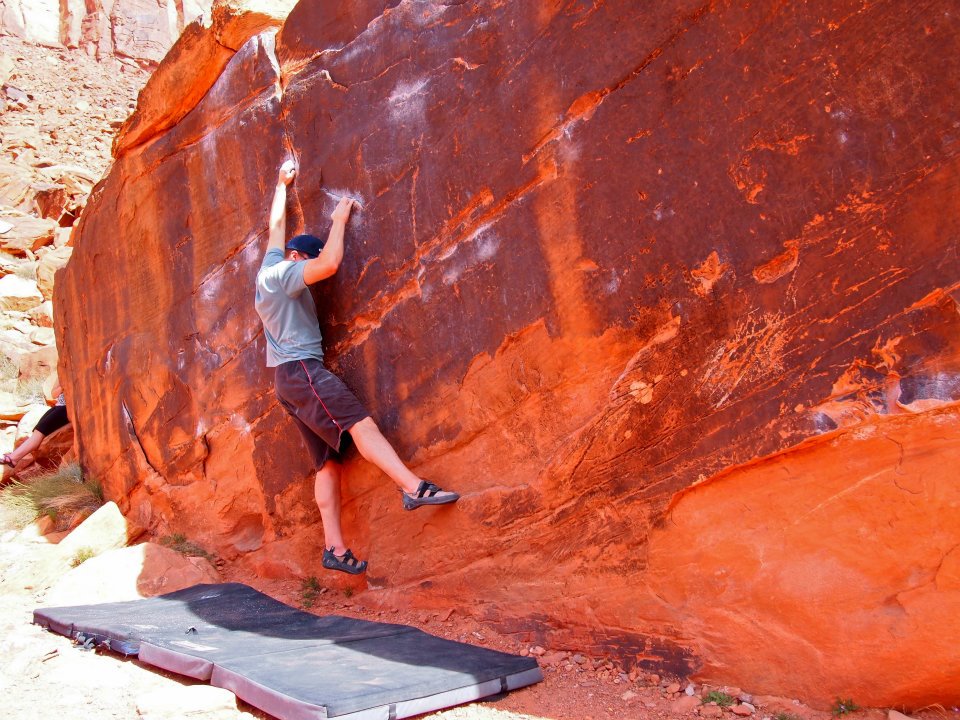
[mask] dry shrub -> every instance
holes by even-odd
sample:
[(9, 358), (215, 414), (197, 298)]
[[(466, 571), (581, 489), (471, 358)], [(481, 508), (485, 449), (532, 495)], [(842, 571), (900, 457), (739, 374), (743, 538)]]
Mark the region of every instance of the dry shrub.
[(58, 529), (67, 529), (75, 517), (89, 515), (104, 503), (103, 494), (99, 483), (91, 479), (85, 479), (78, 464), (71, 463), (56, 471), (32, 477), (28, 482), (16, 482), (0, 491), (0, 524), (5, 529), (20, 529), (45, 514), (54, 520)]

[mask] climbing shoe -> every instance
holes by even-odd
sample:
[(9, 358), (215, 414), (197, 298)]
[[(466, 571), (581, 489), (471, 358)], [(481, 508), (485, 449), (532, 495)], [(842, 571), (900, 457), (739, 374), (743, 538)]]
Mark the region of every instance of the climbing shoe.
[(422, 480), (414, 494), (401, 491), (404, 510), (412, 510), (424, 505), (439, 505), (457, 502), (460, 497), (457, 493), (443, 490), (434, 484), (428, 481)]
[(343, 555), (336, 555), (332, 547), (323, 551), (322, 563), (323, 567), (327, 569), (336, 570), (356, 575), (364, 572), (367, 567), (367, 561), (360, 561), (353, 555), (351, 550), (347, 549)]

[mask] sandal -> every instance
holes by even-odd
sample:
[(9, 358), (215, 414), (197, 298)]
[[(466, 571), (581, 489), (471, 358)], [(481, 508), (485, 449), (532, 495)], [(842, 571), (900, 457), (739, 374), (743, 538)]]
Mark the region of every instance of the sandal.
[(11, 468), (16, 468), (16, 463), (11, 458), (9, 454), (4, 454), (0, 460), (0, 464), (8, 466)]
[(412, 510), (424, 505), (438, 505), (452, 503), (456, 502), (460, 498), (459, 494), (449, 491), (444, 491), (436, 485), (425, 480), (421, 480), (416, 492), (412, 494), (402, 491), (402, 502), (405, 510)]
[(367, 561), (360, 561), (353, 555), (351, 550), (347, 549), (343, 555), (335, 555), (333, 547), (323, 550), (322, 563), (323, 567), (327, 569), (336, 570), (356, 575), (364, 572), (367, 567)]

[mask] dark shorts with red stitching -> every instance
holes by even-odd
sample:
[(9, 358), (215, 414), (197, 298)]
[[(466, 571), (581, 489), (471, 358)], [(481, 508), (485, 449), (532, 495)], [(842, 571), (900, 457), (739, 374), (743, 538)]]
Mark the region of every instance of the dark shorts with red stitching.
[(329, 459), (339, 462), (350, 441), (349, 431), (352, 426), (371, 415), (343, 382), (324, 367), (323, 363), (314, 358), (283, 363), (275, 368), (275, 386), (278, 399), (294, 420), (302, 435), (317, 469), (321, 468)]
[(47, 436), (70, 423), (65, 406), (59, 405), (47, 410), (37, 423), (34, 429), (43, 435)]

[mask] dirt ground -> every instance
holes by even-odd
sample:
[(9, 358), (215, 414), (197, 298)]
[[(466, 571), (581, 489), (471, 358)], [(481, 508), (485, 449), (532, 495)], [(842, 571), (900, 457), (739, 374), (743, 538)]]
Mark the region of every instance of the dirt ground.
[[(271, 717), (224, 691), (145, 666), (137, 660), (105, 652), (84, 650), (67, 639), (32, 624), (32, 612), (43, 600), (46, 588), (11, 580), (10, 568), (38, 561), (45, 548), (41, 538), (31, 538), (0, 528), (0, 682), (5, 716), (20, 720), (136, 718), (155, 720), (190, 717), (205, 720), (264, 719)], [(537, 655), (545, 676), (542, 682), (508, 694), (423, 716), (432, 720), (618, 720), (626, 717), (641, 720), (716, 718), (735, 720), (733, 709), (702, 703), (708, 689), (694, 684), (695, 697), (686, 697), (686, 680), (642, 674), (623, 674), (610, 662), (556, 649), (530, 647), (454, 610), (443, 613), (375, 609), (366, 604), (364, 595), (324, 587), (324, 577), (310, 592), (299, 582), (245, 577), (230, 567), (222, 567), (223, 580), (244, 582), (277, 599), (319, 615), (333, 614), (414, 626), (435, 635), (506, 652)], [(736, 707), (743, 716), (767, 720), (830, 720), (831, 713), (812, 709), (797, 700), (761, 696), (758, 688), (722, 688), (725, 692), (753, 703)], [(877, 709), (856, 711), (850, 720), (883, 720), (888, 713)], [(956, 717), (957, 713), (934, 709), (914, 716), (922, 720), (942, 720)]]
[[(42, 602), (46, 588), (12, 580), (8, 568), (38, 561), (44, 549), (42, 540), (0, 530), (0, 684), (7, 716), (24, 720), (35, 718), (164, 718), (183, 717), (213, 719), (270, 717), (225, 692), (148, 667), (135, 660), (106, 652), (84, 651), (67, 639), (32, 624), (32, 610)], [(676, 705), (686, 685), (671, 678), (623, 675), (601, 659), (582, 657), (549, 649), (531, 648), (453, 610), (443, 614), (373, 609), (366, 606), (363, 593), (351, 597), (344, 591), (324, 588), (322, 578), (316, 590), (305, 594), (302, 583), (245, 577), (224, 566), (224, 580), (244, 582), (280, 600), (320, 615), (334, 614), (415, 626), (435, 635), (503, 651), (523, 654), (544, 652), (538, 659), (546, 677), (541, 683), (506, 695), (425, 716), (437, 720), (508, 720), (534, 718), (561, 720), (697, 717), (699, 701), (681, 710)], [(829, 713), (817, 712), (790, 701), (758, 700), (757, 717), (772, 717), (785, 706), (797, 720), (827, 720)], [(859, 712), (857, 720), (881, 720), (881, 711)], [(734, 719), (730, 711), (713, 708), (716, 712)], [(207, 693), (222, 693), (214, 702)]]

